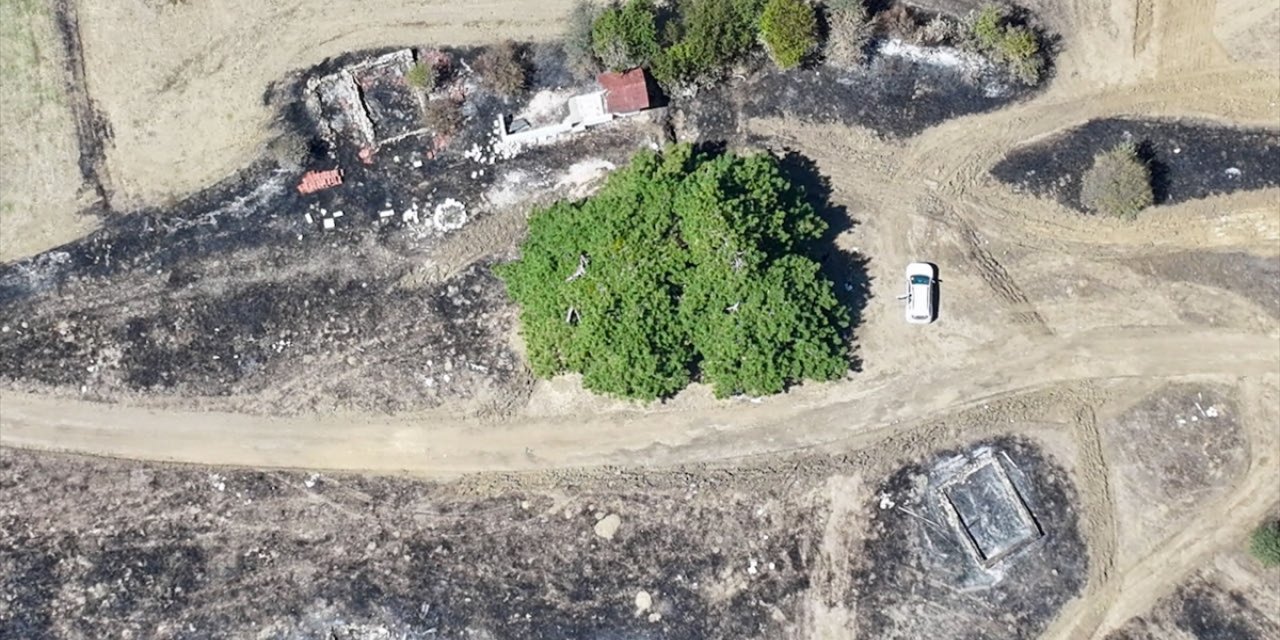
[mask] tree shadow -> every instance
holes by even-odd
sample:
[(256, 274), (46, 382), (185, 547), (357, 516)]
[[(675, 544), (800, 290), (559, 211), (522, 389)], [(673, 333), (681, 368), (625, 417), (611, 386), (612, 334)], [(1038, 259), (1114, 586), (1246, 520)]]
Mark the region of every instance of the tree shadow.
[(1146, 165), (1150, 172), (1150, 182), (1152, 190), (1154, 204), (1162, 204), (1168, 201), (1170, 183), (1169, 174), (1169, 167), (1158, 159), (1154, 145), (1148, 140), (1143, 140), (1136, 145), (1136, 153), (1140, 161)]
[[(861, 323), (863, 312), (870, 297), (871, 281), (868, 271), (869, 258), (859, 253), (840, 249), (836, 244), (837, 237), (859, 224), (850, 214), (847, 207), (832, 201), (833, 192), (829, 178), (822, 174), (813, 160), (792, 149), (783, 149), (779, 159), (780, 168), (784, 176), (793, 184), (803, 189), (805, 199), (826, 224), (825, 232), (807, 247), (808, 254), (820, 263), (822, 274), (832, 282), (836, 298), (848, 312), (850, 324), (845, 336), (848, 340)], [(861, 360), (855, 349), (851, 349), (849, 355), (850, 368), (855, 371), (861, 371)]]

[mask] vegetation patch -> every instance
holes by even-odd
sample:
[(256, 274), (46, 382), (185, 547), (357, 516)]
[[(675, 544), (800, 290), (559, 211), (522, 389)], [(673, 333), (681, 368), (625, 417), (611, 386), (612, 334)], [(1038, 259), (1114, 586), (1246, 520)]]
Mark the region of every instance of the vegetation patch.
[(1081, 191), (1081, 203), (1092, 212), (1124, 218), (1134, 218), (1143, 209), (1152, 205), (1154, 201), (1150, 169), (1139, 156), (1135, 145), (1131, 142), (1125, 142), (1095, 156), (1093, 164), (1082, 178)]
[(799, 65), (817, 46), (816, 27), (816, 17), (813, 6), (803, 0), (769, 0), (763, 10), (760, 23), (761, 35), (771, 58), (781, 68), (791, 68)]
[(1253, 533), (1250, 539), (1250, 553), (1264, 565), (1270, 567), (1280, 566), (1280, 521), (1273, 521), (1262, 523)]
[(768, 155), (703, 154), (684, 144), (660, 153), (639, 153), (629, 167), (615, 173), (596, 196), (580, 201), (558, 203), (532, 215), (520, 259), (498, 269), (512, 296), (521, 306), (521, 327), (534, 373), (545, 378), (566, 372), (581, 372), (584, 386), (596, 392), (646, 400), (673, 395), (696, 377), (713, 386), (716, 395), (776, 393), (803, 379), (830, 380), (845, 374), (849, 358), (842, 332), (849, 324), (848, 312), (838, 302), (818, 263), (803, 254), (826, 228), (799, 187), (785, 179), (776, 159)]

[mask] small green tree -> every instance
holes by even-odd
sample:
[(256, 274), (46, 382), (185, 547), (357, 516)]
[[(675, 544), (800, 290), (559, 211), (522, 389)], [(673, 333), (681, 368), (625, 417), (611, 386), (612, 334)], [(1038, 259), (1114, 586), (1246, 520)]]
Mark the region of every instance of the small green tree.
[(718, 74), (751, 51), (757, 40), (759, 21), (765, 0), (685, 0), (677, 4), (685, 38), (675, 46), (667, 48), (654, 63), (654, 74), (658, 81), (666, 85), (692, 82)]
[(625, 5), (614, 5), (605, 9), (596, 19), (592, 28), (592, 46), (595, 54), (608, 69), (620, 71), (648, 64), (659, 51), (656, 21), (657, 13), (652, 0), (628, 0)]
[(869, 19), (869, 14), (863, 0), (833, 0), (827, 4), (827, 15), (828, 33), (824, 53), (828, 62), (842, 67), (852, 67), (862, 64), (866, 58), (866, 49), (872, 34), (872, 26)]
[(1095, 156), (1093, 164), (1085, 173), (1082, 179), (1080, 197), (1082, 203), (1089, 211), (1126, 218), (1133, 218), (1143, 209), (1153, 204), (1154, 200), (1150, 169), (1138, 155), (1136, 146), (1130, 142), (1125, 142)]
[(760, 21), (760, 33), (770, 56), (778, 67), (785, 69), (797, 66), (816, 48), (817, 42), (816, 32), (817, 26), (816, 16), (813, 7), (804, 0), (769, 0), (762, 10)]
[(1004, 5), (988, 4), (966, 19), (965, 28), (961, 30), (961, 45), (989, 57), (1008, 68), (1011, 73), (1029, 86), (1039, 82), (1044, 70), (1044, 59), (1039, 38), (1029, 27), (1009, 23), (1009, 11)]
[(1250, 553), (1265, 566), (1269, 567), (1280, 566), (1280, 521), (1268, 521), (1258, 526), (1250, 537)]
[(593, 36), (594, 25), (601, 12), (600, 7), (589, 0), (577, 0), (571, 9), (564, 34), (564, 47), (568, 66), (573, 73), (580, 77), (592, 77), (599, 71), (600, 63), (594, 51)]

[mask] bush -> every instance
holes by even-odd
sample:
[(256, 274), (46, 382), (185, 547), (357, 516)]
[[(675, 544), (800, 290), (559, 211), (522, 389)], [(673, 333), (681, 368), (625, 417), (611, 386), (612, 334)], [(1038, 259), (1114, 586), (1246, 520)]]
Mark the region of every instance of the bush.
[(661, 153), (643, 152), (611, 176), (595, 197), (575, 202), (559, 202), (532, 215), (519, 260), (496, 269), (520, 308), (521, 327), (534, 373), (545, 378), (567, 371), (581, 372), (586, 389), (640, 400), (669, 396), (686, 386), (697, 371), (718, 395), (775, 393), (802, 379), (837, 379), (847, 370), (846, 347), (840, 333), (849, 320), (815, 261), (801, 254), (804, 247), (822, 234), (825, 226), (805, 200), (802, 190), (785, 180), (773, 156), (700, 155), (687, 145), (676, 145)]
[(1134, 144), (1126, 142), (1095, 156), (1093, 165), (1083, 175), (1081, 187), (1081, 202), (1089, 211), (1127, 218), (1133, 218), (1143, 209), (1153, 204), (1154, 200), (1150, 169), (1138, 155)]
[(594, 51), (593, 36), (594, 25), (601, 12), (598, 6), (587, 0), (578, 0), (571, 9), (564, 37), (564, 47), (569, 68), (575, 75), (585, 78), (593, 77), (600, 69), (600, 64)]
[(629, 0), (625, 5), (614, 5), (604, 10), (596, 19), (592, 28), (592, 46), (595, 54), (604, 66), (614, 71), (620, 71), (648, 64), (659, 52), (656, 21), (657, 16), (656, 9), (651, 0)]
[(427, 101), (423, 119), (426, 127), (436, 134), (447, 136), (455, 134), (462, 128), (464, 121), (461, 104), (451, 99), (444, 98)]
[(1251, 536), (1250, 543), (1250, 553), (1265, 566), (1269, 567), (1280, 566), (1280, 521), (1273, 521), (1264, 523), (1257, 527)]
[(412, 88), (426, 92), (430, 92), (435, 88), (437, 77), (435, 67), (429, 63), (419, 62), (410, 67), (405, 76), (405, 83)]
[(770, 55), (778, 67), (785, 69), (797, 66), (813, 51), (817, 44), (816, 32), (817, 24), (813, 7), (803, 0), (769, 0), (763, 9), (760, 21), (760, 34)]
[(869, 21), (869, 15), (863, 0), (836, 0), (828, 4), (827, 13), (828, 33), (825, 51), (827, 61), (838, 66), (851, 67), (862, 64), (866, 58), (866, 48), (872, 34), (872, 27)]
[(756, 42), (760, 16), (765, 0), (685, 0), (677, 5), (684, 35), (682, 40), (664, 51), (654, 62), (654, 75), (661, 83), (669, 85), (697, 81), (719, 73), (751, 51)]
[(528, 72), (523, 49), (513, 41), (507, 40), (489, 47), (481, 53), (476, 62), (476, 67), (483, 83), (492, 90), (501, 95), (510, 96), (518, 95), (526, 89)]
[(1038, 36), (1028, 27), (1009, 23), (1009, 12), (1005, 7), (988, 3), (976, 14), (970, 14), (962, 34), (961, 45), (985, 55), (1008, 68), (1011, 73), (1028, 85), (1039, 83), (1044, 67), (1044, 61)]

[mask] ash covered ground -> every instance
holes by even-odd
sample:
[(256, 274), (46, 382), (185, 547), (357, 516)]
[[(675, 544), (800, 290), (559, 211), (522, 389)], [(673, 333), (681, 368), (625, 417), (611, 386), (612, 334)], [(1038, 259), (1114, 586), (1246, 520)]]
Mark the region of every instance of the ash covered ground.
[(821, 505), (808, 495), (818, 479), (801, 475), (783, 484), (772, 473), (567, 475), (523, 486), (520, 481), (437, 484), (402, 479), (170, 467), (4, 450), (0, 483), (6, 495), (0, 530), (0, 636), (19, 638), (92, 638), (119, 637), (404, 638), (775, 638), (797, 616), (823, 522)]
[[(530, 475), (475, 476), (448, 483), (321, 473), (183, 467), (0, 449), (0, 488), (8, 498), (0, 509), (0, 636), (31, 638), (153, 637), (158, 638), (573, 638), (766, 639), (815, 636), (815, 611), (858, 612), (839, 626), (848, 637), (937, 639), (939, 630), (969, 629), (979, 637), (1025, 637), (1045, 623), (1080, 588), (1085, 553), (1076, 536), (1067, 480), (1030, 442), (1001, 440), (917, 460), (896, 473), (883, 461), (865, 456), (813, 455), (720, 469), (562, 471)], [(974, 567), (946, 554), (957, 541), (947, 533), (929, 539), (938, 549), (929, 551), (907, 508), (886, 510), (881, 496), (945, 457), (995, 448), (1010, 455), (1024, 474), (1015, 480), (1049, 535), (974, 582)], [(887, 478), (881, 488), (854, 479), (861, 474)], [(980, 626), (970, 620), (980, 609), (986, 618)]]
[[(940, 637), (957, 639), (1036, 638), (1065, 603), (1080, 593), (1086, 581), (1087, 552), (1080, 535), (1075, 492), (1065, 471), (1027, 440), (1003, 438), (962, 450), (940, 452), (926, 461), (905, 466), (886, 480), (866, 509), (872, 520), (863, 551), (863, 562), (849, 596), (850, 604), (868, 615), (860, 628), (866, 637), (881, 639)], [(968, 464), (984, 453), (992, 455), (1028, 508), (1041, 535), (994, 562), (983, 563), (971, 550), (947, 515), (943, 494), (958, 465)], [(999, 513), (995, 507), (986, 506), (985, 514)]]
[(1018, 190), (1042, 197), (1052, 197), (1067, 206), (1084, 212), (1080, 199), (1080, 178), (1092, 165), (1094, 155), (1125, 142), (1133, 142), (1152, 171), (1152, 183), (1156, 204), (1173, 204), (1220, 194), (1280, 186), (1280, 131), (1232, 127), (1206, 122), (1112, 118), (1091, 121), (1081, 126), (1014, 150), (991, 169), (993, 176)]

